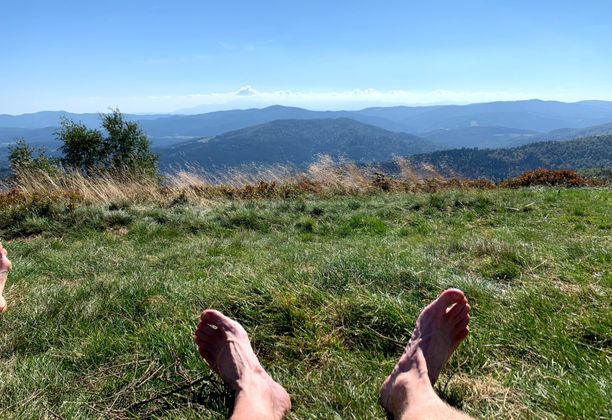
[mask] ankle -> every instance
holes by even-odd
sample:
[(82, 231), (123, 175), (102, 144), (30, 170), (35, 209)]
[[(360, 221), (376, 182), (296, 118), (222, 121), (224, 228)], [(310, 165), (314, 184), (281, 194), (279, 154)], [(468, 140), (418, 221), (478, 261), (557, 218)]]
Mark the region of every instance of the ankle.
[[(238, 389), (236, 395), (236, 407), (249, 407), (249, 420), (260, 419), (282, 418), (286, 410), (281, 403), (279, 406), (278, 396), (275, 393), (275, 387), (276, 383), (266, 374), (264, 375), (257, 375), (253, 377), (239, 380), (238, 383)], [(242, 419), (244, 416), (240, 416), (235, 412), (232, 419)]]
[(266, 390), (271, 379), (267, 372), (261, 367), (259, 366), (252, 369), (245, 369), (245, 370), (236, 381), (235, 385), (235, 390), (238, 392), (247, 392), (251, 394)]
[(395, 418), (400, 419), (409, 409), (414, 401), (420, 401), (427, 400), (431, 393), (435, 395), (432, 387), (426, 372), (421, 372), (416, 369), (412, 369), (407, 372), (402, 373), (396, 377), (391, 387), (391, 411)]

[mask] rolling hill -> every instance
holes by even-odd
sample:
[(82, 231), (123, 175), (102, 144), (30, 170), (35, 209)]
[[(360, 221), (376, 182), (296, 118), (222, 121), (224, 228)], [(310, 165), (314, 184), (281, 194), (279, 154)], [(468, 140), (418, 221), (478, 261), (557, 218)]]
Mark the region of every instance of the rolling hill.
[(551, 131), (545, 135), (537, 137), (539, 141), (552, 140), (567, 140), (584, 137), (612, 134), (612, 123), (608, 123), (579, 129), (571, 128), (559, 129)]
[(362, 115), (349, 111), (313, 111), (300, 108), (275, 105), (260, 109), (256, 109), (221, 111), (195, 115), (178, 115), (140, 122), (143, 129), (153, 137), (188, 136), (213, 136), (263, 123), (284, 119), (325, 119), (348, 118), (368, 124), (394, 131), (401, 131), (401, 125), (382, 117)]
[[(524, 172), (540, 168), (553, 169), (579, 169), (601, 167), (612, 167), (612, 135), (605, 135), (558, 142), (553, 141), (533, 143), (516, 148), (487, 150), (477, 149), (459, 149), (439, 151), (411, 156), (409, 161), (417, 168), (424, 164), (431, 164), (442, 176), (460, 176), (468, 178), (487, 178), (495, 180), (499, 180), (518, 175)], [(391, 173), (397, 173), (400, 169), (395, 163), (389, 162), (383, 165), (384, 170)]]
[(372, 162), (391, 159), (395, 155), (408, 155), (436, 150), (436, 146), (429, 141), (412, 135), (393, 132), (345, 118), (338, 119), (278, 120), (213, 137), (195, 141), (191, 141), (160, 150), (162, 165), (167, 167), (175, 164), (195, 163), (207, 169), (233, 167), (253, 163), (260, 165), (289, 164), (300, 166), (306, 165), (314, 160), (318, 154), (327, 154), (336, 158), (344, 158), (357, 162)]

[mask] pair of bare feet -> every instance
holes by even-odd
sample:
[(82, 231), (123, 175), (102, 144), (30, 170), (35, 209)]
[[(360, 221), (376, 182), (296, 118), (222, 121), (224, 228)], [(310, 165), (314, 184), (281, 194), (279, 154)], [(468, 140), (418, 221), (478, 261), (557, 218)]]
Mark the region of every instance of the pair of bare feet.
[[(460, 418), (466, 416), (446, 405), (433, 390), (433, 386), (445, 364), (460, 343), (469, 333), (469, 315), (470, 307), (462, 291), (449, 288), (423, 310), (417, 320), (412, 336), (394, 369), (382, 385), (380, 393), (382, 406), (397, 419), (410, 418)], [(225, 383), (236, 392), (236, 398), (233, 419), (281, 419), (291, 408), (290, 397), (286, 390), (271, 378), (261, 365), (252, 348), (247, 333), (240, 324), (215, 310), (210, 309), (204, 311), (196, 331), (196, 340), (201, 355), (215, 372), (219, 374)], [(7, 306), (3, 293), (8, 274), (12, 267), (7, 251), (0, 242), (0, 313), (6, 312)]]
[(8, 275), (12, 267), (12, 265), (8, 258), (8, 254), (6, 250), (0, 242), (0, 313), (4, 313), (7, 309), (7, 304), (3, 294)]
[[(450, 356), (469, 333), (470, 307), (462, 291), (455, 289), (448, 289), (424, 309), (418, 318), (411, 338), (398, 362), (381, 387), (380, 396), (383, 407), (397, 419), (408, 418), (461, 418), (467, 416), (449, 407), (437, 395), (433, 389), (433, 385)], [(239, 323), (212, 309), (203, 311), (196, 333), (196, 341), (200, 354), (208, 364), (237, 395), (232, 417), (236, 419), (260, 419), (282, 418), (291, 408), (290, 397), (286, 390), (271, 378), (261, 365), (252, 349), (247, 333)]]

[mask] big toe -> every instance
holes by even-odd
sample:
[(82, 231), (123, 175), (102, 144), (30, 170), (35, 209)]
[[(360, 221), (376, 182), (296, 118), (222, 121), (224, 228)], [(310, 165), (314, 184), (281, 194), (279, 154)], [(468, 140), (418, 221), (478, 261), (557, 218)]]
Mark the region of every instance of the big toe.
[(462, 290), (451, 288), (442, 292), (436, 300), (432, 302), (432, 306), (438, 309), (446, 311), (447, 308), (452, 305), (458, 303), (465, 301), (465, 296)]
[(234, 327), (234, 321), (219, 311), (212, 309), (207, 309), (202, 312), (201, 316), (201, 320), (204, 324), (213, 325), (218, 328), (224, 331), (231, 331)]
[(248, 340), (248, 336), (245, 330), (241, 324), (228, 317), (219, 311), (212, 309), (206, 309), (201, 316), (201, 322), (205, 324), (211, 325), (217, 328), (227, 335), (228, 334), (235, 338), (243, 340)]

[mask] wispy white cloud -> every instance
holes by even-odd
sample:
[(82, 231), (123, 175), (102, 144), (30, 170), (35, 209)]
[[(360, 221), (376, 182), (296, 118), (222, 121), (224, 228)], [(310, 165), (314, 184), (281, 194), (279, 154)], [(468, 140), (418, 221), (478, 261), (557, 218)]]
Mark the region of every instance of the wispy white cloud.
[(260, 95), (260, 92), (250, 86), (244, 86), (237, 90), (235, 93), (236, 96), (246, 97), (249, 96), (256, 96)]
[[(382, 90), (373, 88), (344, 90), (260, 90), (248, 85), (232, 91), (175, 95), (107, 96), (62, 98), (62, 103), (57, 103), (57, 98), (53, 98), (53, 104), (44, 104), (42, 100), (37, 104), (45, 109), (63, 109), (75, 112), (104, 112), (111, 106), (120, 108), (123, 112), (140, 113), (165, 113), (169, 112), (192, 113), (206, 112), (220, 110), (262, 107), (276, 104), (301, 107), (317, 110), (336, 110), (340, 109), (351, 110), (368, 107), (402, 105), (462, 104), (481, 102), (529, 99), (537, 98), (549, 100), (574, 101), (594, 98), (585, 98), (583, 92), (565, 91), (554, 92), (516, 91), (462, 91), (443, 89), (424, 91), (401, 89)], [(22, 110), (21, 112), (29, 112), (41, 110)], [(610, 100), (612, 97), (596, 98)]]

